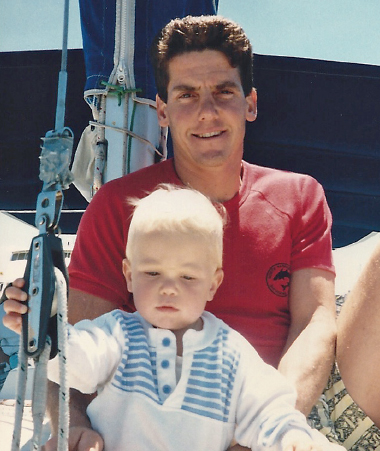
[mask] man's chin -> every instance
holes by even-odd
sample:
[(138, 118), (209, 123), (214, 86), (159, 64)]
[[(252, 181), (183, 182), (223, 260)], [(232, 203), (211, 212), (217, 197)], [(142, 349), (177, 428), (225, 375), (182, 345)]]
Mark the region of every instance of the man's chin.
[(215, 166), (219, 166), (226, 162), (228, 158), (224, 152), (220, 150), (209, 150), (199, 155), (198, 159), (198, 163), (202, 164), (203, 165), (212, 167)]

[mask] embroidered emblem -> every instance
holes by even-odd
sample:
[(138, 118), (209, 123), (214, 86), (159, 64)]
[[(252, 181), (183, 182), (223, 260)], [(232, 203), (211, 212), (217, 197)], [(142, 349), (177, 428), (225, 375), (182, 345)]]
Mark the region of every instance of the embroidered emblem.
[(285, 263), (280, 263), (272, 266), (267, 273), (266, 280), (268, 288), (277, 296), (286, 297), (288, 294), (290, 282), (290, 266)]

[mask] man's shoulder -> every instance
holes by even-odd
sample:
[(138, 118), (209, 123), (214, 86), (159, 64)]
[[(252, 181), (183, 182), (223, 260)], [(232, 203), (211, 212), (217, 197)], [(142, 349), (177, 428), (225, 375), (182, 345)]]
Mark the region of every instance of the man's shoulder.
[(243, 161), (244, 169), (248, 173), (249, 177), (255, 176), (259, 179), (268, 178), (274, 180), (295, 180), (293, 181), (302, 180), (314, 180), (312, 176), (291, 171), (262, 166), (257, 165)]
[(282, 190), (287, 190), (301, 189), (307, 186), (314, 187), (320, 184), (311, 176), (307, 174), (303, 174), (290, 171), (260, 166), (250, 163), (244, 162), (244, 171), (247, 175), (252, 187), (260, 191), (267, 189), (273, 190), (277, 187)]

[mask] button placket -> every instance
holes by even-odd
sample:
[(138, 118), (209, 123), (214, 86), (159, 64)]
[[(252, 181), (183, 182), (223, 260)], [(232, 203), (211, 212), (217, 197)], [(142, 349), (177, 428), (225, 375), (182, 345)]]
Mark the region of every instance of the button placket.
[[(157, 342), (157, 373), (159, 394), (162, 401), (165, 401), (174, 390), (176, 386), (175, 371), (176, 343), (175, 337), (173, 336), (164, 335), (159, 338)], [(168, 334), (168, 331), (164, 332)]]

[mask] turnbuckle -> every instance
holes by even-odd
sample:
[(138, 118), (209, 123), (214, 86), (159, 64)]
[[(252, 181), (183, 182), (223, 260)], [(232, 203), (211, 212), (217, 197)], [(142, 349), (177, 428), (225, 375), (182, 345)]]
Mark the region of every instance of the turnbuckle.
[(70, 128), (65, 128), (59, 131), (48, 132), (43, 140), (43, 144), (40, 159), (40, 178), (44, 183), (43, 188), (37, 199), (35, 224), (39, 230), (39, 235), (33, 238), (30, 248), (24, 276), (25, 282), (25, 289), (28, 294), (28, 303), (29, 311), (22, 316), (23, 326), (23, 344), (25, 353), (30, 357), (37, 358), (41, 353), (45, 346), (47, 335), (51, 338), (52, 343), (51, 358), (56, 355), (58, 346), (57, 339), (57, 316), (53, 306), (53, 302), (55, 291), (55, 280), (54, 267), (58, 268), (63, 274), (68, 285), (68, 278), (61, 239), (57, 235), (57, 230), (63, 204), (63, 189), (67, 189), (72, 180), (72, 176), (69, 170), (73, 140), (73, 136)]

